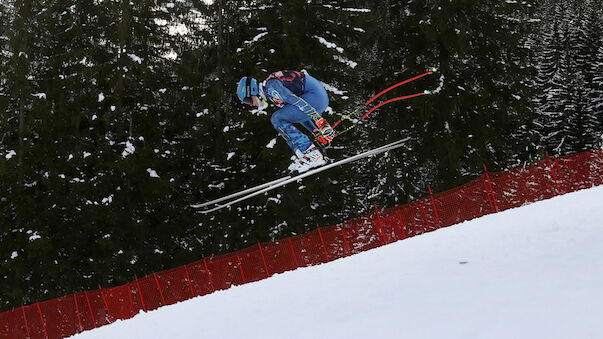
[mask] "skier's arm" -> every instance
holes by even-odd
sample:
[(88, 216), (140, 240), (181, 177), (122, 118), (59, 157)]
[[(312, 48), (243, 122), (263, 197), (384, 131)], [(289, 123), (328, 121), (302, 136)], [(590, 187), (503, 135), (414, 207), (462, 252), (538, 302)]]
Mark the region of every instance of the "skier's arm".
[(283, 85), (280, 80), (274, 79), (270, 79), (266, 85), (268, 92), (272, 96), (278, 95), (285, 103), (290, 104), (295, 106), (311, 118), (315, 122), (321, 119), (320, 115), (315, 108), (302, 98), (296, 95)]

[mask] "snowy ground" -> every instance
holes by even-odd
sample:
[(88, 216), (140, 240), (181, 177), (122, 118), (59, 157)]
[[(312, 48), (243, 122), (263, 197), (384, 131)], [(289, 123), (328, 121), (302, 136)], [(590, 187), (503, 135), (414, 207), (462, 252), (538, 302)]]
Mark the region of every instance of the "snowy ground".
[(488, 216), (326, 264), (285, 273), (262, 281), (233, 288), (166, 307), (78, 335), (79, 338), (412, 338), (603, 338), (603, 186)]

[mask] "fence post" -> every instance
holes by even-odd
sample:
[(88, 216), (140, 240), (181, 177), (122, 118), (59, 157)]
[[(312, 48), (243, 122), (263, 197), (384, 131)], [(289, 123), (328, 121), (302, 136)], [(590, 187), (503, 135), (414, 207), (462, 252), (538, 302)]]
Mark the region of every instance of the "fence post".
[(344, 249), (344, 254), (345, 252), (346, 256), (350, 256), (351, 255), (351, 251), (346, 238), (344, 229), (342, 228), (340, 228), (342, 234)]
[(400, 225), (402, 234), (402, 239), (404, 239), (408, 238), (408, 234), (409, 235), (405, 228), (405, 224), (404, 224), (402, 212), (402, 208), (399, 208), (398, 211), (398, 217), (400, 221)]
[(213, 293), (216, 290), (211, 276), (211, 272), (210, 272), (207, 264), (206, 259), (207, 258), (203, 257), (204, 266), (206, 270), (212, 291)]
[(192, 285), (188, 268), (187, 266), (189, 265), (184, 265), (185, 267), (187, 280), (190, 290), (191, 294), (191, 298), (195, 297), (194, 291)]
[(322, 246), (326, 261), (328, 262), (329, 260), (329, 258), (325, 243), (322, 234), (319, 224), (317, 222), (317, 228), (321, 242)]
[(428, 185), (428, 189), (430, 194), (431, 200), (434, 210), (437, 222), (438, 228), (441, 228), (441, 224), (439, 215), (438, 210), (435, 204), (435, 199), (434, 199), (432, 191), (430, 185)]
[(76, 294), (74, 291), (73, 295), (76, 312), (77, 317), (79, 325), (80, 326), (79, 329), (78, 333), (82, 331), (83, 329), (83, 327), (79, 310), (79, 307), (77, 301)]
[(427, 224), (428, 226), (428, 221), (425, 210), (422, 204), (421, 203), (417, 204), (419, 205), (423, 218), (424, 222), (423, 231), (422, 229), (421, 234), (425, 233), (425, 228)]
[(557, 169), (562, 185), (563, 189), (563, 193), (567, 193), (567, 188), (565, 184), (565, 181), (563, 177), (563, 174), (560, 169), (557, 159), (557, 157), (553, 157), (554, 159), (555, 165)]
[(133, 317), (135, 316), (134, 309), (132, 294), (131, 282), (127, 284), (128, 288), (128, 294), (131, 311), (131, 317)]
[(29, 328), (28, 323), (24, 309), (24, 306), (21, 306), (22, 310), (23, 317), (26, 330), (27, 336), (29, 338), (31, 338)]
[(261, 244), (258, 240), (258, 246), (263, 262), (266, 273), (266, 276), (267, 278), (271, 276), (270, 275), (265, 258), (261, 245)]
[(241, 262), (240, 257), (241, 256), (237, 254), (238, 265), (243, 282), (244, 283), (246, 283), (246, 279), (243, 271)]
[(490, 178), (485, 164), (483, 164), (484, 169), (487, 181), (490, 191), (492, 195), (492, 199), (494, 206), (496, 212), (499, 212), (499, 210), (495, 196), (493, 190)]
[(139, 281), (137, 277), (137, 275), (135, 275), (135, 278), (137, 286), (138, 292), (140, 295), (140, 297), (144, 313), (145, 312), (147, 312), (146, 306), (144, 300), (142, 291), (140, 286)]
[(163, 305), (161, 306), (165, 306), (166, 304), (164, 296), (160, 285), (156, 273), (153, 273), (154, 279), (158, 288), (162, 302)]
[(548, 166), (550, 167), (551, 171), (552, 178), (554, 183), (557, 195), (561, 194), (561, 191), (557, 181), (557, 177), (555, 173), (555, 170), (550, 159), (549, 154), (548, 152), (545, 152), (546, 157)]
[(43, 317), (40, 306), (40, 302), (36, 303), (36, 304), (39, 314), (42, 324), (45, 336), (46, 339), (50, 338), (48, 336), (48, 335), (44, 318)]
[(88, 295), (87, 291), (84, 291), (84, 292), (87, 302), (90, 314), (93, 321), (94, 327), (95, 328), (97, 328), (97, 323), (94, 314), (92, 310), (90, 301)]
[(103, 302), (105, 305), (107, 312), (107, 313), (109, 317), (109, 323), (112, 323), (113, 321), (111, 313), (109, 307), (107, 303), (104, 295), (103, 290), (100, 284), (99, 283), (99, 288)]
[(486, 176), (484, 173), (483, 182), (483, 186), (484, 190), (486, 193), (491, 211), (493, 214), (495, 211), (494, 205), (490, 194), (490, 191), (487, 184)]
[(299, 266), (297, 258), (292, 244), (291, 238), (289, 236), (288, 240), (293, 257), (296, 268), (299, 268)]
[(383, 231), (382, 226), (382, 221), (380, 215), (379, 209), (378, 208), (376, 202), (374, 204), (375, 211), (377, 218), (377, 222), (376, 224), (379, 236), (379, 239), (381, 243), (381, 245), (384, 245), (385, 243)]

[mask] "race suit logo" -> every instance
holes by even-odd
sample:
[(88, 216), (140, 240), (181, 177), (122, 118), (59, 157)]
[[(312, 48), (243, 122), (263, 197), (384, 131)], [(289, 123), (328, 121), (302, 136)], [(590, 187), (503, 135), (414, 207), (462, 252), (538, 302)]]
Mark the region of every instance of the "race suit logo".
[(279, 91), (273, 90), (272, 90), (271, 94), (271, 98), (273, 102), (277, 105), (283, 105), (284, 103), (284, 101), (278, 92)]

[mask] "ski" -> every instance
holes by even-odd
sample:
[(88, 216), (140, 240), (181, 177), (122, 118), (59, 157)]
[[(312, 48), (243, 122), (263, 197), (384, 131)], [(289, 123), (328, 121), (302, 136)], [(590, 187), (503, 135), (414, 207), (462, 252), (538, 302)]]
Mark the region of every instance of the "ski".
[(243, 195), (256, 191), (275, 184), (288, 179), (292, 176), (286, 176), (281, 178), (280, 178), (267, 183), (252, 187), (248, 189), (234, 193), (230, 195), (204, 203), (190, 205), (190, 207), (195, 208), (200, 208), (211, 205), (215, 204)]
[[(271, 182), (256, 186), (224, 197), (200, 204), (190, 205), (193, 208), (200, 208), (214, 205), (216, 206), (199, 211), (200, 213), (207, 214), (227, 207), (285, 185), (316, 174), (331, 168), (338, 166), (364, 158), (401, 147), (408, 138), (407, 138), (361, 153), (308, 171), (295, 176), (288, 176), (271, 181)], [(233, 199), (238, 197), (238, 199)]]

